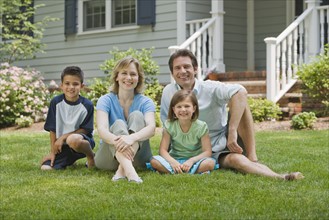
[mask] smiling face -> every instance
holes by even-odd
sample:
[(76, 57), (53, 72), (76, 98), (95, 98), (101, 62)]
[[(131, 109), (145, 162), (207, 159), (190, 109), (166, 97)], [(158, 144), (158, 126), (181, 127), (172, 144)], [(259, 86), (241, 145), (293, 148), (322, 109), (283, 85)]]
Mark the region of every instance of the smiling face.
[(116, 78), (117, 83), (118, 81), (119, 87), (120, 89), (129, 90), (134, 90), (137, 86), (139, 78), (138, 71), (134, 63), (130, 63), (128, 67), (128, 68), (120, 70)]
[(173, 61), (173, 66), (172, 75), (174, 79), (183, 89), (188, 90), (192, 90), (194, 86), (195, 81), (195, 77), (197, 70), (198, 69), (193, 67), (191, 58), (187, 56), (182, 56), (175, 58)]
[(81, 82), (81, 78), (79, 76), (75, 75), (65, 75), (61, 84), (61, 88), (65, 96), (65, 99), (71, 102), (73, 102), (77, 101), (79, 97), (80, 91), (83, 87), (84, 86)]
[(194, 105), (193, 104), (189, 97), (186, 97), (185, 99), (177, 103), (172, 109), (176, 117), (180, 120), (191, 120), (196, 109), (196, 106)]

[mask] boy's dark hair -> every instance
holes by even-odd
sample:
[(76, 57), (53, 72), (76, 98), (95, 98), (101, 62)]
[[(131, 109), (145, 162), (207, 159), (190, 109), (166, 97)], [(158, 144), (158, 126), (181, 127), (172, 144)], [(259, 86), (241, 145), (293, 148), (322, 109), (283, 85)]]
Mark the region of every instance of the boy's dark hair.
[(176, 104), (185, 100), (185, 99), (189, 99), (192, 103), (192, 105), (196, 107), (195, 111), (192, 116), (191, 120), (194, 121), (198, 119), (199, 115), (199, 107), (197, 99), (193, 91), (189, 91), (185, 90), (181, 89), (183, 90), (178, 90), (174, 95), (171, 100), (168, 113), (168, 119), (169, 121), (173, 121), (177, 120), (177, 118), (174, 113), (173, 108)]
[(192, 63), (194, 69), (198, 67), (198, 63), (196, 58), (195, 56), (190, 50), (186, 49), (179, 49), (171, 55), (169, 60), (168, 62), (171, 73), (173, 73), (173, 62), (176, 58), (181, 57), (189, 57), (191, 59)]
[(69, 75), (78, 76), (80, 78), (80, 82), (83, 83), (84, 79), (84, 75), (83, 71), (79, 68), (81, 67), (75, 66), (69, 66), (67, 67), (62, 71), (61, 76), (61, 80), (63, 83), (64, 76)]

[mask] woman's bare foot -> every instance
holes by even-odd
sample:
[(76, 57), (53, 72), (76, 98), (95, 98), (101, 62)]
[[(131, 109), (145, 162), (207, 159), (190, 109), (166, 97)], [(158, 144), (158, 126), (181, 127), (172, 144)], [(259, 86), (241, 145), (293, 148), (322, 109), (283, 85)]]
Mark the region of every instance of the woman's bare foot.
[(303, 179), (304, 177), (302, 173), (298, 172), (294, 172), (289, 174), (284, 175), (284, 179), (289, 181)]

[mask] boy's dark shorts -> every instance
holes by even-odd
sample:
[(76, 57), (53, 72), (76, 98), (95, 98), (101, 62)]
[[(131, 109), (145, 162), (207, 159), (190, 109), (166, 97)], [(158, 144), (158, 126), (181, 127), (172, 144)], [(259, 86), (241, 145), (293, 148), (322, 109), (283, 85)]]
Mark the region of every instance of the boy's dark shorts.
[[(68, 166), (72, 165), (73, 163), (79, 159), (86, 157), (86, 155), (82, 153), (79, 153), (70, 148), (67, 144), (63, 144), (62, 149), (62, 150), (60, 153), (56, 154), (54, 163), (53, 168), (54, 169), (64, 169)], [(79, 134), (83, 136), (84, 140), (86, 140), (89, 142), (92, 149), (95, 147), (95, 143), (93, 139), (84, 134)], [(48, 160), (42, 163), (44, 164), (41, 165), (49, 165), (49, 167), (51, 162), (52, 161)]]

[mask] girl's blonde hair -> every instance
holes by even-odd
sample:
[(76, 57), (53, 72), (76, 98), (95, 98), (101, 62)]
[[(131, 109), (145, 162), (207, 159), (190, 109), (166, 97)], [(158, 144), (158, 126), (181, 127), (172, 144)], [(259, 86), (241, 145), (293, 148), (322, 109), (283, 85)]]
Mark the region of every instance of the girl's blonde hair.
[(198, 119), (199, 115), (199, 107), (197, 99), (195, 95), (192, 91), (182, 90), (180, 90), (176, 92), (172, 98), (170, 103), (168, 115), (168, 119), (169, 121), (173, 121), (177, 120), (177, 118), (174, 113), (173, 108), (176, 104), (185, 100), (188, 99), (192, 102), (192, 105), (196, 107), (195, 111), (192, 116), (192, 119), (190, 120), (194, 121)]
[(112, 87), (111, 85), (110, 91), (114, 92), (114, 93), (118, 94), (119, 88), (119, 84), (116, 80), (117, 77), (119, 73), (123, 70), (127, 69), (132, 62), (135, 66), (137, 70), (139, 78), (138, 81), (137, 85), (135, 89), (135, 93), (142, 93), (144, 88), (144, 79), (145, 77), (143, 69), (141, 65), (138, 60), (130, 56), (129, 56), (120, 60), (115, 66), (112, 73), (111, 77), (111, 81)]

